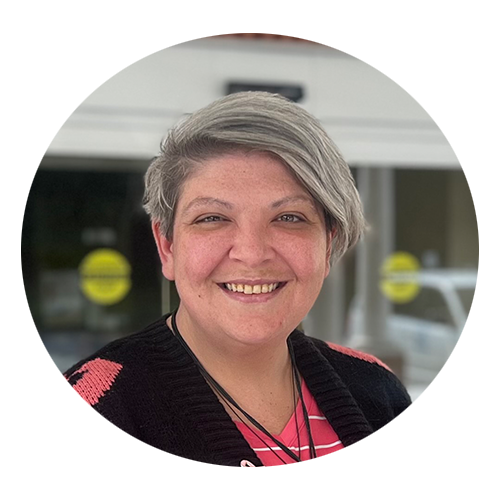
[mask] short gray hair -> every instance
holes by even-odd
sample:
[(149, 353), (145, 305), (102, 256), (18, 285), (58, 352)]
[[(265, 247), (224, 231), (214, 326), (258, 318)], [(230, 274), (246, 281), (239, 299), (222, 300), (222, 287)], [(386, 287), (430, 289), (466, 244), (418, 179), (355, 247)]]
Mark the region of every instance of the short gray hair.
[(236, 151), (259, 151), (277, 156), (323, 209), (327, 231), (336, 230), (332, 246), (332, 262), (336, 261), (359, 240), (366, 226), (361, 203), (350, 169), (337, 148), (317, 119), (298, 105), (279, 95), (265, 92), (239, 92), (219, 99), (185, 118), (169, 132), (161, 145), (160, 154), (152, 161), (145, 176), (144, 208), (154, 222), (159, 224), (161, 233), (171, 242), (175, 214), (182, 187), (192, 171), (197, 168), (200, 161)]

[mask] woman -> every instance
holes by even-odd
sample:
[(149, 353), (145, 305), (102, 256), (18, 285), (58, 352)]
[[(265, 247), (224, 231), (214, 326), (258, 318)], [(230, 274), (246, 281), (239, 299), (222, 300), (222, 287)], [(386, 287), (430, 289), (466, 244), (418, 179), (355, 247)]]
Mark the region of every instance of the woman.
[(130, 337), (115, 341), (65, 373), (78, 392), (106, 418), (142, 441), (176, 455), (209, 463), (237, 466), (275, 465), (296, 462), (333, 452), (362, 439), (394, 418), (411, 403), (407, 392), (389, 368), (373, 357), (310, 338), (296, 328), (312, 307), (332, 264), (359, 240), (365, 224), (359, 197), (348, 167), (320, 124), (303, 109), (280, 96), (257, 92), (230, 94), (188, 117), (170, 132), (146, 174), (145, 207), (150, 216), (164, 276), (175, 281), (180, 299), (179, 309)]

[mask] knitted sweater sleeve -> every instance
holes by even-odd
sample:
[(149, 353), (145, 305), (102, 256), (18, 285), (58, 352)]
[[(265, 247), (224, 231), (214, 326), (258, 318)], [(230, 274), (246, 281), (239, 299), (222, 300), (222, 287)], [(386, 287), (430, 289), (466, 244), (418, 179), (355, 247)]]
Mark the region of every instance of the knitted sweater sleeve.
[(126, 428), (119, 424), (119, 400), (114, 390), (123, 368), (121, 364), (105, 359), (95, 358), (81, 363), (67, 372), (55, 382), (45, 395), (37, 409), (23, 441), (21, 463), (22, 467), (75, 467), (118, 466), (125, 464), (125, 457), (131, 453), (123, 447), (131, 440), (121, 436), (119, 429)]

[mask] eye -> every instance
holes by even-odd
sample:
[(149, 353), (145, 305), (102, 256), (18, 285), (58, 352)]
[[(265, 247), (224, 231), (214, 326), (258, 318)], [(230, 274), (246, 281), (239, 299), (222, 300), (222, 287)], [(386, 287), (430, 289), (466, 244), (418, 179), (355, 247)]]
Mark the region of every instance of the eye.
[(221, 222), (225, 220), (223, 217), (215, 215), (211, 215), (199, 219), (195, 221), (196, 224), (205, 223), (217, 222)]
[(284, 214), (279, 217), (278, 216), (278, 220), (282, 220), (284, 222), (292, 222), (290, 223), (304, 222), (305, 219), (297, 215), (293, 214)]

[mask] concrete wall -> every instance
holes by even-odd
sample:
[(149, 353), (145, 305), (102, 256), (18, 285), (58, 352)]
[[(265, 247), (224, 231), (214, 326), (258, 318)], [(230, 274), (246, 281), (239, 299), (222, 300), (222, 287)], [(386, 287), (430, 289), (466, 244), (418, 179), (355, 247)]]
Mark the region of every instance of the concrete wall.
[(306, 95), (300, 104), (319, 118), (350, 163), (404, 167), (459, 168), (458, 161), (447, 141), (431, 118), (419, 104), (394, 82), (367, 64), (327, 47), (315, 44), (222, 38), (211, 38), (186, 43), (156, 53), (126, 68), (93, 92), (72, 114), (51, 143), (48, 154), (57, 155), (148, 159), (155, 155), (163, 135), (183, 114), (191, 112), (226, 94), (227, 82), (294, 84), (303, 86)]

